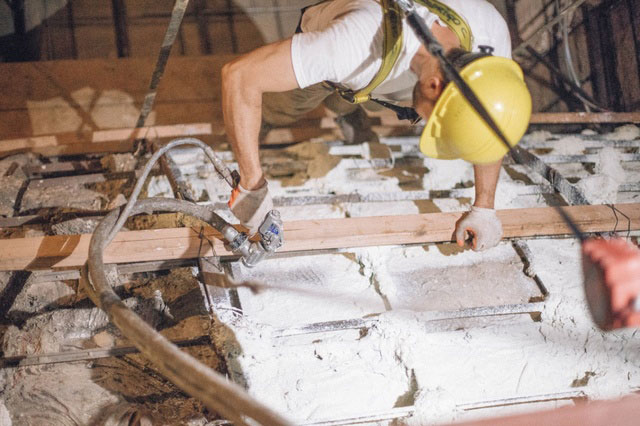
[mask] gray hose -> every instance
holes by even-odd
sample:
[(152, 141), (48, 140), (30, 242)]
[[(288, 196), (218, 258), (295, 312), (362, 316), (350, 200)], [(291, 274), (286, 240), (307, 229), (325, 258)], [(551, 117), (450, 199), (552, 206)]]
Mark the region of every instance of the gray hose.
[(202, 148), (216, 170), (227, 182), (232, 187), (234, 187), (233, 175), (223, 161), (217, 157), (212, 148), (196, 138), (181, 138), (173, 140), (154, 153), (145, 166), (124, 209), (114, 226), (109, 235), (108, 242), (110, 242), (129, 216), (132, 209), (152, 168), (161, 156), (170, 150), (178, 146), (193, 145)]
[(229, 381), (177, 347), (145, 322), (125, 305), (113, 290), (103, 259), (103, 253), (129, 216), (143, 213), (162, 212), (176, 212), (185, 213), (207, 222), (220, 231), (229, 224), (207, 206), (202, 206), (186, 201), (167, 198), (154, 198), (137, 201), (141, 188), (152, 166), (164, 152), (176, 146), (190, 144), (202, 147), (216, 168), (229, 171), (208, 146), (196, 139), (187, 138), (173, 141), (154, 154), (145, 168), (127, 204), (121, 211), (115, 210), (109, 212), (96, 228), (90, 241), (88, 261), (83, 273), (83, 281), (93, 302), (108, 314), (110, 321), (171, 381), (186, 392), (202, 401), (207, 407), (239, 425), (246, 425), (249, 418), (252, 424), (273, 425), (290, 425), (288, 421), (265, 406), (251, 398), (243, 388)]

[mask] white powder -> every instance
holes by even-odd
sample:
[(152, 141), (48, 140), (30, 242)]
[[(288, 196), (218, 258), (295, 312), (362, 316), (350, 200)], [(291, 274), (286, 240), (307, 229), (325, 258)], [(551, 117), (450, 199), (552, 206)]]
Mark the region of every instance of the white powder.
[(617, 203), (618, 189), (621, 184), (625, 182), (626, 177), (626, 173), (621, 164), (621, 157), (620, 152), (615, 149), (610, 147), (606, 147), (599, 152), (598, 159), (595, 170), (596, 174), (582, 179), (578, 182), (577, 186), (585, 195), (591, 204), (596, 204)]
[[(356, 416), (408, 405), (415, 405), (415, 415), (404, 423), (411, 425), (467, 419), (484, 411), (484, 415), (492, 413), (492, 409), (464, 412), (464, 404), (488, 402), (505, 398), (582, 390), (593, 398), (611, 398), (627, 393), (640, 384), (640, 358), (632, 339), (633, 329), (604, 334), (596, 330), (586, 310), (581, 282), (579, 244), (573, 240), (540, 239), (529, 242), (534, 268), (550, 292), (540, 323), (533, 322), (528, 316), (498, 319), (486, 327), (465, 327), (457, 331), (434, 331), (419, 312), (389, 311), (370, 319), (377, 321), (365, 335), (359, 335), (357, 330), (314, 334), (292, 338), (276, 338), (271, 329), (246, 320), (233, 329), (243, 353), (237, 360), (249, 383), (249, 389), (257, 398), (298, 422)], [(514, 250), (506, 243), (484, 253), (464, 252), (454, 256), (445, 256), (436, 247), (380, 248), (355, 250), (362, 278), (377, 282), (393, 305), (407, 285), (415, 285), (415, 278), (399, 279), (398, 273), (413, 268), (427, 283), (439, 278), (429, 268), (459, 265), (483, 265), (495, 261), (507, 262)], [(346, 313), (347, 300), (340, 295), (354, 284), (353, 272), (341, 272), (343, 280), (330, 285), (334, 300), (315, 300), (316, 309)], [(291, 318), (300, 314), (288, 308), (290, 298), (300, 296), (282, 294), (268, 302), (273, 312)], [(342, 260), (315, 260), (316, 271), (342, 270)], [(468, 294), (467, 280), (462, 278), (458, 285), (450, 288), (451, 298)], [(571, 386), (586, 375), (591, 378), (580, 389)], [(498, 297), (497, 290), (487, 286), (484, 292)], [(433, 299), (443, 301), (443, 295), (425, 293)], [(506, 276), (494, 268), (494, 278)], [(286, 265), (278, 263), (271, 275)], [(306, 262), (302, 257), (288, 262)], [(519, 286), (515, 280), (509, 280), (512, 286)], [(317, 283), (329, 283), (325, 278)]]
[[(343, 254), (328, 254), (267, 260), (247, 273), (246, 277), (281, 288), (252, 295), (246, 290), (239, 290), (245, 317), (236, 318), (228, 311), (220, 315), (233, 331), (224, 341), (224, 351), (231, 354), (229, 368), (236, 380), (241, 372), (250, 392), (259, 400), (298, 423), (357, 416), (411, 405), (416, 406), (414, 416), (399, 424), (417, 425), (462, 420), (499, 413), (499, 409), (464, 411), (465, 404), (482, 404), (506, 398), (575, 391), (581, 391), (593, 398), (610, 398), (631, 392), (640, 382), (640, 350), (633, 329), (604, 334), (595, 329), (586, 308), (582, 286), (579, 244), (573, 240), (538, 239), (529, 241), (531, 272), (537, 274), (550, 293), (544, 305), (541, 322), (535, 322), (526, 314), (461, 321), (433, 322), (421, 311), (444, 311), (463, 307), (488, 306), (527, 302), (536, 288), (523, 272), (524, 266), (508, 241), (487, 252), (457, 251), (452, 245), (435, 245), (399, 248), (385, 247), (355, 249)], [(296, 187), (284, 187), (276, 180), (271, 185), (273, 195), (313, 195), (334, 193), (401, 191), (398, 179), (379, 175), (375, 170), (354, 167), (355, 161), (342, 161), (323, 178), (311, 179)], [(351, 216), (416, 212), (412, 202), (346, 204), (335, 208), (308, 206), (282, 209), (287, 218), (333, 217), (348, 211)], [(620, 165), (619, 154), (613, 149), (601, 150), (592, 182), (583, 189), (591, 196), (610, 200), (620, 183), (631, 177)], [(473, 168), (464, 161), (423, 160), (430, 171), (423, 178), (424, 189), (450, 189), (459, 183), (473, 180)], [(518, 195), (525, 185), (502, 173), (496, 196), (497, 208), (513, 208), (545, 203), (542, 196), (526, 198)], [(287, 330), (307, 323), (359, 318), (370, 324), (367, 328), (279, 337), (280, 328)], [(585, 143), (571, 136), (552, 142), (556, 154), (582, 154)], [(464, 210), (458, 201), (434, 200), (442, 210)], [(544, 141), (555, 137), (547, 132), (532, 136)], [(580, 165), (574, 172), (587, 173)], [(515, 406), (518, 411), (530, 406)]]
[(3, 400), (0, 400), (0, 426), (12, 426), (12, 422), (10, 416), (10, 415), (5, 405)]
[(575, 155), (584, 153), (585, 141), (576, 136), (568, 136), (560, 139), (554, 142), (553, 146), (553, 150), (552, 154), (559, 155)]
[(474, 174), (472, 165), (462, 160), (440, 160), (424, 157), (424, 164), (430, 170), (423, 178), (423, 188), (430, 190), (434, 190), (451, 189), (457, 184), (473, 181)]
[(617, 198), (619, 183), (611, 177), (605, 174), (598, 174), (581, 179), (576, 185), (583, 193), (591, 205), (592, 204), (608, 204), (617, 202)]
[(615, 129), (615, 131), (611, 133), (604, 136), (605, 139), (610, 140), (632, 140), (640, 138), (640, 127), (636, 126), (632, 124), (626, 124), (628, 125), (621, 126)]
[(620, 184), (625, 182), (626, 174), (621, 162), (621, 153), (617, 150), (611, 147), (605, 147), (598, 153), (598, 162), (596, 166), (596, 173), (605, 174), (609, 176), (614, 180)]

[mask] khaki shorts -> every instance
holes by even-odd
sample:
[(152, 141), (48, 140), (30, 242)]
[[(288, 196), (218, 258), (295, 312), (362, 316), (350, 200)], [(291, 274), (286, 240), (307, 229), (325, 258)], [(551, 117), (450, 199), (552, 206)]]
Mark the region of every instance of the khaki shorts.
[[(360, 106), (356, 104), (351, 104), (340, 97), (334, 90), (324, 86), (321, 82), (303, 89), (299, 88), (284, 92), (271, 92), (263, 94), (262, 115), (263, 124), (268, 124), (276, 127), (289, 125), (304, 117), (308, 113), (323, 103), (328, 108), (339, 116), (346, 115), (357, 110)], [(362, 104), (366, 109), (374, 111), (380, 109), (379, 105), (372, 102), (367, 102)]]

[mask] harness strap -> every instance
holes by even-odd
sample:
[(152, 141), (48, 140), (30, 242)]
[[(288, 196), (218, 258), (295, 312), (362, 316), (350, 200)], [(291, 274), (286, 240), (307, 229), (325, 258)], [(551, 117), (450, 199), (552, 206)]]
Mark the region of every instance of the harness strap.
[(381, 84), (390, 73), (398, 58), (402, 49), (403, 44), (402, 29), (402, 11), (397, 5), (394, 0), (381, 0), (381, 4), (383, 13), (383, 27), (384, 35), (383, 40), (383, 54), (381, 66), (377, 73), (367, 86), (357, 91), (353, 96), (352, 103), (361, 103), (369, 100), (371, 92)]
[[(383, 53), (381, 66), (374, 77), (367, 86), (357, 91), (345, 88), (338, 84), (326, 81), (325, 85), (337, 91), (342, 98), (351, 103), (357, 104), (365, 102), (371, 99), (370, 95), (389, 75), (399, 56), (403, 46), (402, 33), (402, 20), (403, 16), (401, 10), (393, 0), (380, 0), (383, 13)], [(439, 17), (457, 36), (464, 50), (470, 51), (472, 44), (472, 35), (468, 23), (458, 14), (448, 6), (436, 0), (415, 0), (418, 4), (427, 8)]]
[(438, 16), (442, 22), (446, 24), (457, 36), (461, 44), (461, 48), (470, 53), (472, 46), (473, 38), (470, 27), (466, 21), (456, 12), (448, 6), (436, 0), (413, 0), (417, 3), (429, 9), (430, 11)]

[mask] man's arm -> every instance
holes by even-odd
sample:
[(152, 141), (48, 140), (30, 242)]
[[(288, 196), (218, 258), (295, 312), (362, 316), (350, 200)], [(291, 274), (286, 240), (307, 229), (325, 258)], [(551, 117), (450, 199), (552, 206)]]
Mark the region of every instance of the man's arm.
[(502, 163), (502, 159), (495, 163), (483, 165), (474, 165), (475, 187), (475, 191), (476, 195), (474, 205), (476, 207), (494, 209), (495, 194), (498, 180)]
[(291, 38), (256, 49), (225, 65), (222, 69), (222, 104), (225, 129), (232, 146), (239, 168), (241, 186), (249, 191), (258, 188), (265, 184), (259, 159), (259, 144), (258, 139), (262, 115), (262, 95), (266, 92), (280, 92), (298, 88), (291, 58)]
[(474, 204), (469, 212), (464, 215), (456, 224), (456, 239), (459, 246), (464, 246), (466, 238), (471, 236), (473, 250), (480, 251), (493, 247), (498, 244), (502, 236), (502, 225), (494, 210), (494, 206), (495, 194), (501, 166), (502, 160), (495, 163), (483, 165), (474, 165), (476, 196)]

